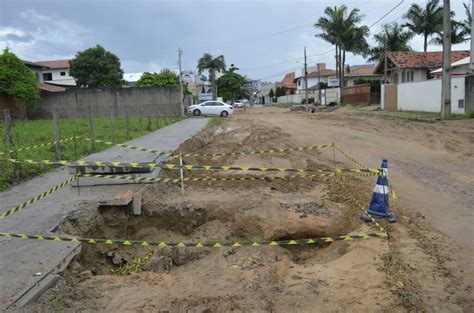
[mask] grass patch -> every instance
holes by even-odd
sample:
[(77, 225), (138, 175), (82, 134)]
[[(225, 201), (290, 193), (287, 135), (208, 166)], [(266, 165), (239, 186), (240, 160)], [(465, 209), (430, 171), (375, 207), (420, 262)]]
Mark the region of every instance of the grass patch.
[[(13, 137), (15, 149), (25, 148), (30, 146), (42, 144), (54, 141), (54, 130), (52, 120), (25, 120), (23, 121), (15, 121), (13, 127)], [(115, 129), (115, 142), (120, 143), (143, 135), (182, 120), (182, 117), (168, 118), (143, 118), (141, 125), (138, 117), (130, 117), (130, 121), (129, 134), (127, 134), (125, 117), (118, 117), (114, 119)], [(92, 150), (91, 143), (87, 141), (77, 140), (61, 144), (61, 160), (74, 160), (110, 147), (109, 145), (98, 143), (95, 144), (95, 150)], [(84, 118), (77, 118), (75, 119), (63, 119), (59, 121), (59, 125), (60, 139), (68, 138), (73, 136), (88, 138), (90, 137), (88, 120)], [(110, 118), (107, 117), (93, 118), (93, 124), (95, 139), (112, 141), (112, 130)], [(21, 151), (17, 152), (16, 158), (23, 159), (40, 159), (55, 160), (55, 146), (48, 147)], [(19, 171), (19, 175), (18, 179), (22, 181), (49, 170), (54, 167), (43, 165), (17, 164)], [(0, 161), (0, 191), (8, 188), (16, 178), (13, 175), (13, 164)], [(9, 157), (6, 144), (6, 136), (3, 122), (0, 126), (0, 134), (3, 138), (0, 142), (0, 151), (7, 153), (6, 156)], [(6, 155), (0, 155), (1, 159)]]

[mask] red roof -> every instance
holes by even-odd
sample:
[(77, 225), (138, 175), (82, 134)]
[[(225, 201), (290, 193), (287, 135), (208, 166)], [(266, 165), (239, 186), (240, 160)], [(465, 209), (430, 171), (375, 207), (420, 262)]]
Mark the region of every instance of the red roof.
[(346, 71), (345, 75), (346, 77), (361, 76), (367, 76), (374, 75), (375, 65), (359, 65), (361, 66), (356, 66), (350, 67), (350, 70), (348, 74)]
[[(442, 67), (442, 52), (423, 52), (401, 51), (396, 52), (387, 52), (387, 57), (391, 63), (395, 66), (399, 68), (407, 68), (430, 69), (434, 69)], [(451, 62), (452, 63), (467, 57), (471, 54), (466, 50), (464, 51), (451, 51)], [(383, 68), (384, 58), (382, 58), (376, 68), (375, 73), (381, 74), (383, 72)]]
[[(323, 69), (322, 71), (321, 69), (319, 76), (324, 77), (330, 76), (334, 76), (336, 75), (336, 71), (331, 69)], [(309, 73), (308, 72), (308, 77), (318, 77), (318, 71), (313, 71)]]
[(293, 72), (285, 75), (285, 76), (281, 82), (282, 87), (284, 87), (288, 89), (296, 89), (296, 83), (294, 83), (295, 77), (295, 73)]
[(52, 85), (45, 83), (39, 83), (39, 88), (41, 91), (52, 92), (62, 92), (66, 90), (66, 88), (58, 86)]
[(35, 64), (46, 67), (52, 69), (62, 69), (69, 68), (70, 66), (69, 61), (71, 60), (53, 60), (51, 61), (42, 61), (34, 62)]

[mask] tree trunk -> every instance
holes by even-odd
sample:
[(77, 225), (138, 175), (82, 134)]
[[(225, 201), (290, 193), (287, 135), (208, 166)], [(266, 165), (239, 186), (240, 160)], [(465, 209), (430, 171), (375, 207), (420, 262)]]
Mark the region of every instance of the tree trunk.
[(424, 52), (427, 52), (428, 42), (427, 43), (428, 38), (428, 34), (426, 33), (424, 33)]
[(343, 50), (342, 55), (342, 64), (341, 68), (342, 66), (341, 74), (342, 72), (341, 77), (341, 88), (344, 87), (344, 83), (345, 69), (345, 56), (346, 52), (347, 51)]
[(336, 78), (339, 79), (339, 61), (338, 46), (336, 43), (336, 52), (335, 56), (336, 62)]
[(217, 99), (215, 79), (215, 72), (214, 70), (210, 70), (211, 87), (213, 101)]

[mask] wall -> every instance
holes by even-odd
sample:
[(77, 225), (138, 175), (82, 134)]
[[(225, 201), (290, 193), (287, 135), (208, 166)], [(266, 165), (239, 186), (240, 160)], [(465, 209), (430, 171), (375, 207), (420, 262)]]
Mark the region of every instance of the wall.
[[(441, 79), (432, 79), (420, 82), (414, 82), (398, 84), (397, 99), (398, 97), (398, 110), (415, 111), (440, 112), (441, 106)], [(464, 100), (465, 96), (465, 77), (453, 77), (451, 81), (451, 99), (452, 103), (451, 106), (451, 113), (464, 114), (464, 108), (458, 108), (459, 100)]]
[[(281, 96), (277, 98), (277, 103), (291, 103), (289, 102), (297, 103), (301, 103), (302, 100), (306, 98), (305, 97), (304, 94), (292, 94), (294, 95), (289, 95)], [(308, 96), (309, 98), (309, 95)]]
[(51, 118), (53, 110), (57, 110), (62, 117), (70, 118), (83, 117), (87, 116), (90, 107), (93, 116), (110, 116), (113, 107), (116, 115), (124, 115), (126, 109), (130, 115), (149, 115), (165, 117), (174, 116), (179, 116), (183, 114), (181, 91), (180, 86), (167, 86), (163, 87), (148, 87), (132, 88), (110, 89), (73, 89), (58, 93), (53, 93), (50, 95), (42, 95), (35, 109), (29, 112), (30, 118)]
[(370, 84), (362, 84), (349, 87), (342, 87), (342, 104), (359, 104), (370, 105), (371, 101), (371, 94), (370, 90), (371, 86)]
[(322, 91), (322, 95), (321, 99), (322, 105), (328, 105), (332, 102), (339, 103), (340, 99), (340, 88), (329, 88), (327, 89), (323, 89)]
[(13, 118), (18, 119), (22, 119), (27, 118), (27, 107), (24, 103), (17, 100), (12, 100), (8, 97), (4, 95), (0, 95), (0, 123), (2, 123), (4, 118), (4, 110), (9, 110), (10, 112), (10, 116)]

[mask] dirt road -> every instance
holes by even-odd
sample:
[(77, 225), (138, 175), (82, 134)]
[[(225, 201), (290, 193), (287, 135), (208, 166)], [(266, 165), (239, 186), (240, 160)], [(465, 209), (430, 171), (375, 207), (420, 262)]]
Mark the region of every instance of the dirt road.
[[(124, 276), (109, 275), (111, 269), (132, 262), (133, 256), (142, 255), (151, 248), (136, 248), (88, 246), (69, 268), (60, 284), (27, 309), (31, 311), (72, 310), (203, 312), (252, 311), (303, 312), (405, 312), (409, 311), (470, 312), (474, 307), (472, 287), (474, 283), (473, 254), (474, 124), (471, 120), (428, 123), (381, 118), (343, 109), (329, 113), (291, 113), (284, 109), (264, 108), (241, 112), (209, 128), (181, 146), (180, 153), (210, 153), (335, 143), (369, 167), (379, 167), (383, 156), (388, 158), (391, 181), (400, 198), (392, 207), (399, 216), (399, 223), (388, 226), (390, 241), (376, 238), (359, 241), (341, 241), (319, 246), (278, 247), (272, 246), (193, 250), (165, 250), (155, 253), (140, 273)], [(377, 232), (377, 226), (360, 223), (358, 202), (367, 205), (375, 181), (374, 177), (308, 178), (301, 179), (258, 181), (188, 182), (184, 197), (177, 186), (155, 185), (144, 195), (143, 216), (134, 217), (118, 208), (103, 208), (96, 212), (77, 212), (57, 228), (61, 232), (89, 236), (178, 241), (240, 241), (293, 239)], [(333, 168), (333, 149), (322, 149), (309, 153), (300, 151), (281, 155), (237, 155), (221, 157), (189, 157), (185, 162), (192, 164), (305, 168)], [(187, 172), (185, 176), (230, 178), (243, 173), (230, 172), (198, 174)], [(338, 153), (336, 159), (338, 167), (359, 167)]]

